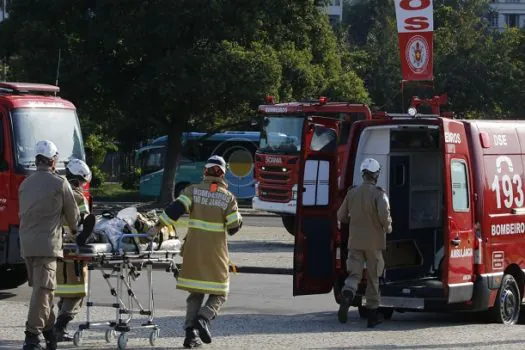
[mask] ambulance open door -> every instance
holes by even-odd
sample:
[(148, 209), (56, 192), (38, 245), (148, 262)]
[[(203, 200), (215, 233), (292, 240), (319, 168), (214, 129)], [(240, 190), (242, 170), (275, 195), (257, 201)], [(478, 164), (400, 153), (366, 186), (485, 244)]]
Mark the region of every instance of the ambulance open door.
[(332, 289), (335, 273), (335, 237), (337, 227), (336, 210), (335, 206), (337, 191), (337, 157), (338, 121), (320, 117), (310, 117), (305, 120), (302, 142), (298, 181), (297, 211), (295, 229), (293, 295), (303, 295), (329, 293)]
[(465, 129), (463, 123), (448, 119), (441, 119), (442, 143), (443, 147), (444, 183), (444, 208), (445, 212), (444, 229), (444, 254), (442, 266), (442, 279), (448, 299), (448, 303), (457, 303), (471, 300), (473, 293), (473, 258), (475, 235), (473, 221), (474, 204), (472, 171), (471, 162)]

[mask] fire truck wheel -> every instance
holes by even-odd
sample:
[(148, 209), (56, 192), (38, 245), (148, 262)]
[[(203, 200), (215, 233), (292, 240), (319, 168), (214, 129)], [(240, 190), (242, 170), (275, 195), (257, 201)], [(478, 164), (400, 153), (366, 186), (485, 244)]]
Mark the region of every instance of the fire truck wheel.
[(295, 231), (295, 216), (293, 215), (283, 215), (282, 217), (282, 221), (285, 228), (291, 235), (294, 235)]
[(507, 274), (503, 277), (494, 307), (492, 309), (492, 315), (495, 322), (510, 325), (516, 324), (519, 318), (520, 312), (520, 307), (521, 299), (518, 284), (512, 275)]
[(0, 290), (10, 289), (14, 289), (27, 282), (27, 274), (24, 264), (19, 266), (13, 267), (9, 269), (4, 269), (0, 270)]
[(394, 309), (392, 308), (384, 307), (380, 307), (379, 310), (383, 316), (385, 320), (389, 320), (392, 318), (394, 311)]

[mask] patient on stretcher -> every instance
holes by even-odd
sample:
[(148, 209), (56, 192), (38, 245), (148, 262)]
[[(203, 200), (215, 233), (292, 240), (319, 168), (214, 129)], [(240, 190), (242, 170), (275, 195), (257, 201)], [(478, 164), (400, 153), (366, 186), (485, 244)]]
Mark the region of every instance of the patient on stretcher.
[[(148, 239), (138, 238), (132, 236), (128, 238), (125, 234), (133, 234), (146, 232), (150, 226), (154, 226), (157, 218), (155, 212), (151, 212), (146, 214), (139, 214), (135, 208), (127, 208), (122, 210), (115, 216), (108, 212), (103, 213), (101, 216), (96, 217), (91, 214), (84, 218), (83, 225), (79, 228), (79, 232), (75, 238), (76, 245), (83, 251), (110, 252), (114, 252), (119, 248), (125, 251), (140, 251), (147, 250), (180, 251), (181, 243), (177, 238), (174, 228), (167, 228), (151, 241)], [(64, 248), (68, 250), (74, 249), (70, 244), (65, 244)]]

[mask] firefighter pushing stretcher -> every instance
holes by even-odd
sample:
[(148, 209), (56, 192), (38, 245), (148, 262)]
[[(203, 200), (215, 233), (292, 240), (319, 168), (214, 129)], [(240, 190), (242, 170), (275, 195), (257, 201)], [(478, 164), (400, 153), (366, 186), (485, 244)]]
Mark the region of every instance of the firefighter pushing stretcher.
[[(229, 289), (229, 257), (226, 234), (232, 235), (238, 232), (242, 225), (242, 220), (235, 197), (227, 188), (224, 178), (226, 171), (226, 164), (223, 158), (219, 156), (212, 156), (207, 161), (204, 171), (204, 181), (200, 184), (187, 186), (178, 198), (167, 207), (161, 215), (159, 224), (149, 231), (152, 236), (156, 235), (162, 226), (173, 225), (185, 212), (190, 214), (188, 230), (181, 253), (183, 259), (181, 272), (178, 278), (177, 288), (190, 292), (187, 302), (187, 309), (184, 327), (185, 331), (184, 347), (193, 348), (202, 345), (197, 336), (205, 343), (212, 343), (211, 334), (209, 330), (209, 324), (217, 315), (221, 307), (225, 303)], [(210, 295), (203, 307), (205, 294)]]

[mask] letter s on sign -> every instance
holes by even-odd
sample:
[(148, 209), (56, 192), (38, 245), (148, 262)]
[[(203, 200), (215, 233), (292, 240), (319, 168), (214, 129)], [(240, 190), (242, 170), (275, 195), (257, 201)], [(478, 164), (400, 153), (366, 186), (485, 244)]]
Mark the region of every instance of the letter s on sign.
[(431, 26), (428, 22), (428, 18), (421, 16), (419, 17), (415, 17), (407, 18), (405, 21), (405, 29), (412, 31), (419, 31), (427, 29)]
[[(400, 7), (407, 11), (416, 10), (421, 10), (426, 8), (430, 6), (430, 0), (401, 0), (400, 5)], [(413, 6), (415, 2), (416, 4), (417, 5)]]

